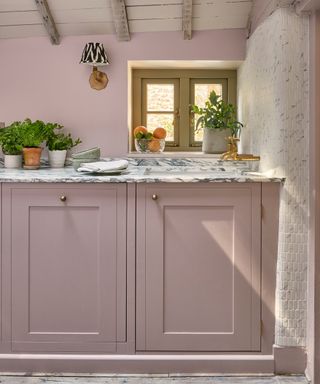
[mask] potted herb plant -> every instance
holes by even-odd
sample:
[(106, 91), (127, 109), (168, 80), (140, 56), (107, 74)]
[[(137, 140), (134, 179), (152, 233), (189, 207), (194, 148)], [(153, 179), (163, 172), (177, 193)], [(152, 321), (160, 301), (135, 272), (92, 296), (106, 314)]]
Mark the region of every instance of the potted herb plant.
[(43, 121), (37, 120), (33, 122), (29, 119), (19, 122), (14, 123), (19, 131), (23, 148), (24, 166), (25, 169), (38, 169), (40, 166), (40, 159), (42, 151), (41, 144), (46, 141), (49, 136), (54, 130), (56, 128), (62, 127), (56, 123), (44, 123)]
[(12, 169), (17, 168), (21, 168), (22, 164), (22, 144), (20, 135), (18, 129), (14, 126), (9, 126), (4, 130), (0, 136), (0, 142), (4, 156), (4, 164), (5, 168), (10, 168)]
[(58, 133), (52, 132), (49, 136), (46, 144), (48, 148), (50, 166), (53, 168), (60, 168), (64, 167), (67, 151), (81, 143), (81, 141), (78, 137), (76, 140), (73, 140), (71, 134)]
[(209, 98), (205, 103), (205, 107), (199, 107), (195, 105), (192, 106), (192, 111), (194, 114), (199, 116), (197, 120), (196, 127), (197, 130), (203, 127), (203, 134), (202, 151), (205, 153), (221, 153), (226, 151), (226, 137), (230, 136), (238, 138), (243, 124), (237, 121), (236, 116), (236, 110), (233, 105), (225, 102), (222, 97), (216, 94), (214, 90), (209, 94)]

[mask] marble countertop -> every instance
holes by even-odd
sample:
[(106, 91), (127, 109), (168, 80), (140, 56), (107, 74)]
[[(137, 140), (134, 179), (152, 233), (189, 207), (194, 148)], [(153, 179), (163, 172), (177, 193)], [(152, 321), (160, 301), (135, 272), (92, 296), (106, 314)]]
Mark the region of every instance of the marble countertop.
[(80, 173), (76, 171), (71, 167), (66, 167), (62, 169), (53, 169), (44, 164), (39, 170), (13, 170), (0, 168), (0, 182), (37, 183), (35, 182), (56, 183), (98, 183), (113, 182), (117, 183), (166, 182), (172, 183), (187, 182), (281, 182), (285, 180), (280, 177), (269, 177), (260, 173), (250, 171), (250, 167), (244, 162), (239, 163), (233, 162), (223, 162), (219, 160), (211, 159), (128, 159), (130, 163), (128, 169), (121, 174), (115, 175), (92, 174), (88, 173)]

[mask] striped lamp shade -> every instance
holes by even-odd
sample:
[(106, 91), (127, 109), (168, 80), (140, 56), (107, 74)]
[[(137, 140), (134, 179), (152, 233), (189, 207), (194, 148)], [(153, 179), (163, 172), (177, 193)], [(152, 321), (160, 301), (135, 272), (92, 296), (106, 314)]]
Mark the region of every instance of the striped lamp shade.
[(86, 44), (81, 57), (80, 63), (85, 64), (87, 64), (95, 66), (100, 66), (107, 65), (109, 64), (106, 52), (102, 43), (95, 43), (91, 42)]

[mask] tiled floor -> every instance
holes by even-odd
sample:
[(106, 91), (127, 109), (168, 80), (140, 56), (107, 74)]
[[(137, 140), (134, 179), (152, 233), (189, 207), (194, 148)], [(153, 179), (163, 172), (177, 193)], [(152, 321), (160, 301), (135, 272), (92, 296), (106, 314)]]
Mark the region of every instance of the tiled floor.
[(283, 384), (304, 384), (308, 383), (304, 376), (285, 376), (263, 377), (216, 377), (180, 377), (176, 376), (168, 377), (163, 376), (159, 377), (148, 377), (144, 376), (138, 377), (85, 377), (67, 377), (49, 376), (43, 377), (7, 376), (0, 376), (0, 383), (3, 384)]

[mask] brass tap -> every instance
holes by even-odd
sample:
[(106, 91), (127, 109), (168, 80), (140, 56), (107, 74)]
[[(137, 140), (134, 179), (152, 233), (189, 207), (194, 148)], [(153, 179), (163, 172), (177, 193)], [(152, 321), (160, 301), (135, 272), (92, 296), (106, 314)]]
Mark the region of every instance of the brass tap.
[(230, 136), (225, 138), (227, 140), (228, 140), (227, 148), (227, 152), (226, 152), (221, 155), (221, 159), (224, 160), (236, 160), (238, 156), (238, 149), (237, 142), (239, 142), (239, 138), (233, 137), (234, 136)]
[(247, 161), (260, 160), (260, 156), (255, 156), (251, 154), (238, 154), (238, 146), (237, 144), (240, 140), (241, 139), (231, 136), (225, 138), (228, 142), (227, 148), (227, 152), (226, 152), (221, 155), (221, 159), (224, 160), (243, 161)]

